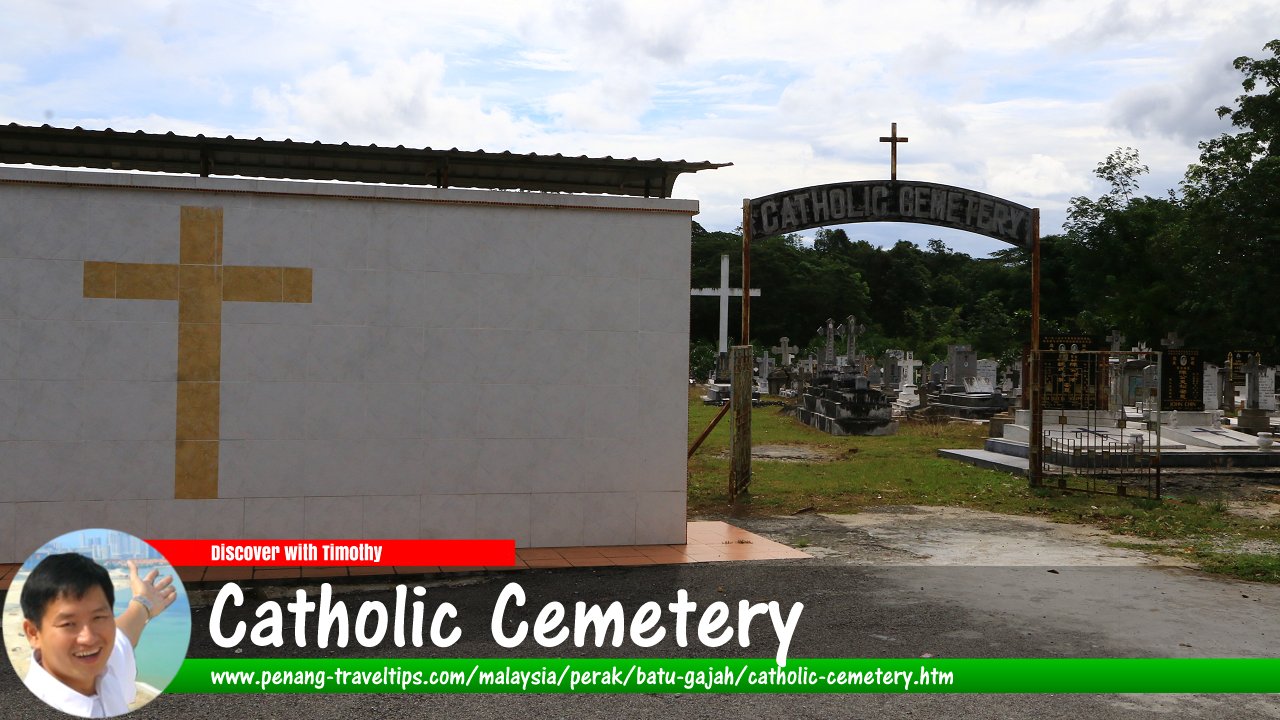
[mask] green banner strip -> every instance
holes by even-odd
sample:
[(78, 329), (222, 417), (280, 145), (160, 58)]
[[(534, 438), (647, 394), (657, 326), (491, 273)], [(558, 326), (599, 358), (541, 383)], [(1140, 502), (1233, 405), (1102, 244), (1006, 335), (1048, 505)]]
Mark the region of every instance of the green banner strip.
[(790, 659), (785, 667), (778, 667), (772, 659), (356, 659), (187, 659), (166, 693), (837, 693), (1280, 693), (1280, 659), (1210, 658), (1163, 659)]

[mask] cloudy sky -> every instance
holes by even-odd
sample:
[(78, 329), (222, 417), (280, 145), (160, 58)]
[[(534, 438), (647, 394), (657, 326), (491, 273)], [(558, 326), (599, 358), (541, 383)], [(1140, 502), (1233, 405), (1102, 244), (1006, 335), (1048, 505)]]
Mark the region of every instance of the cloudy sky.
[[(739, 226), (742, 199), (807, 185), (888, 177), (888, 145), (877, 142), (894, 121), (911, 141), (900, 149), (900, 178), (965, 186), (1043, 209), (1045, 233), (1059, 230), (1069, 198), (1103, 192), (1091, 171), (1112, 149), (1134, 146), (1151, 170), (1140, 191), (1162, 196), (1197, 156), (1196, 142), (1230, 129), (1213, 111), (1241, 93), (1234, 57), (1263, 55), (1262, 44), (1280, 35), (1280, 4), (1270, 0), (961, 0), (880, 2), (704, 0), (463, 2), (188, 1), (0, 0), (0, 122), (59, 126), (500, 151), (733, 162), (733, 167), (684, 176), (676, 185), (676, 196), (701, 200), (700, 224), (717, 231)], [(979, 255), (1001, 247), (996, 241), (926, 226), (864, 223), (846, 228), (852, 236), (882, 244), (941, 236), (952, 248)]]

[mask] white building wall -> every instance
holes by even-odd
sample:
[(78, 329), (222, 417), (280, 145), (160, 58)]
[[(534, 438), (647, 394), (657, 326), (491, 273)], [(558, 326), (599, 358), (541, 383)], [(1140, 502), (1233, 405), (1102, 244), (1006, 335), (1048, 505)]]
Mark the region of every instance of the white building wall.
[[(684, 542), (688, 314), (690, 201), (0, 168), (0, 561), (21, 561), (40, 544), (68, 530), (105, 526), (148, 538), (247, 537), (502, 537), (526, 547)], [(311, 302), (222, 302), (216, 499), (176, 499), (178, 301), (86, 297), (85, 262), (178, 264), (180, 215), (182, 207), (222, 208), (224, 265), (311, 268)]]

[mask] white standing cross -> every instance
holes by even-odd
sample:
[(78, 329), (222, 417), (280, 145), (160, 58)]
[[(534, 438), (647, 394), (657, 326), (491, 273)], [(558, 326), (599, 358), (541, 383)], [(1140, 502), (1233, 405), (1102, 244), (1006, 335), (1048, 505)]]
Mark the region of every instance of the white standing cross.
[(782, 367), (789, 367), (792, 363), (796, 348), (789, 346), (789, 337), (782, 337), (780, 340), (780, 346), (775, 346), (771, 348), (771, 352), (780, 356)]
[(901, 384), (916, 385), (916, 369), (922, 367), (922, 361), (914, 359), (914, 353), (908, 350), (903, 358), (898, 361), (900, 370)]
[[(742, 297), (742, 288), (729, 288), (729, 255), (725, 254), (721, 256), (721, 275), (720, 288), (700, 288), (691, 290), (691, 296), (716, 296), (720, 298), (719, 315), (719, 341), (718, 353), (727, 354), (728, 350), (729, 297)], [(761, 291), (757, 288), (752, 288), (749, 293), (753, 297), (760, 297)]]

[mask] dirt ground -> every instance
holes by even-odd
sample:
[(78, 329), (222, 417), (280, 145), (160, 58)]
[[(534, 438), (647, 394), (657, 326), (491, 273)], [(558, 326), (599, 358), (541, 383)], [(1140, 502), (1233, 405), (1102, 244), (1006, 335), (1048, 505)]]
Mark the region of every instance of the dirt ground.
[[(908, 565), (922, 566), (1019, 567), (1025, 566), (1102, 567), (1132, 566), (1197, 568), (1194, 562), (1178, 557), (1176, 551), (1165, 544), (1131, 536), (1118, 536), (1092, 527), (963, 508), (906, 505), (874, 507), (851, 515), (806, 513), (789, 516), (716, 518), (804, 551), (830, 564), (895, 566)], [(1228, 512), (1264, 519), (1280, 516), (1280, 504), (1261, 501), (1227, 501)], [(1275, 543), (1253, 541), (1224, 551), (1259, 553), (1280, 552)], [(1132, 548), (1136, 545), (1151, 545), (1151, 551)], [(1122, 542), (1126, 547), (1111, 546)]]
[[(970, 565), (1013, 566), (1054, 564), (1099, 566), (1136, 565), (1196, 567), (1190, 563), (1158, 553), (1108, 547), (1108, 543), (1145, 544), (1141, 538), (1115, 536), (1096, 528), (968, 509), (916, 506), (883, 506), (848, 515), (806, 513), (790, 516), (719, 518), (829, 561), (857, 565)], [(1203, 502), (1222, 501), (1228, 513), (1269, 523), (1280, 517), (1280, 467), (1207, 473), (1201, 469), (1166, 469), (1161, 476), (1163, 497), (1194, 498)], [(751, 452), (755, 460), (767, 462), (827, 462), (842, 459), (839, 449), (797, 445), (756, 445)], [(1251, 543), (1235, 550), (1246, 552), (1280, 552), (1274, 543)]]
[(1188, 563), (1136, 550), (1110, 547), (1105, 543), (1116, 538), (1102, 530), (1032, 518), (961, 508), (920, 506), (881, 506), (851, 515), (805, 513), (792, 516), (758, 517), (735, 517), (729, 522), (833, 563), (856, 565), (944, 565), (967, 566), (1146, 566), (1167, 565), (1191, 567)]

